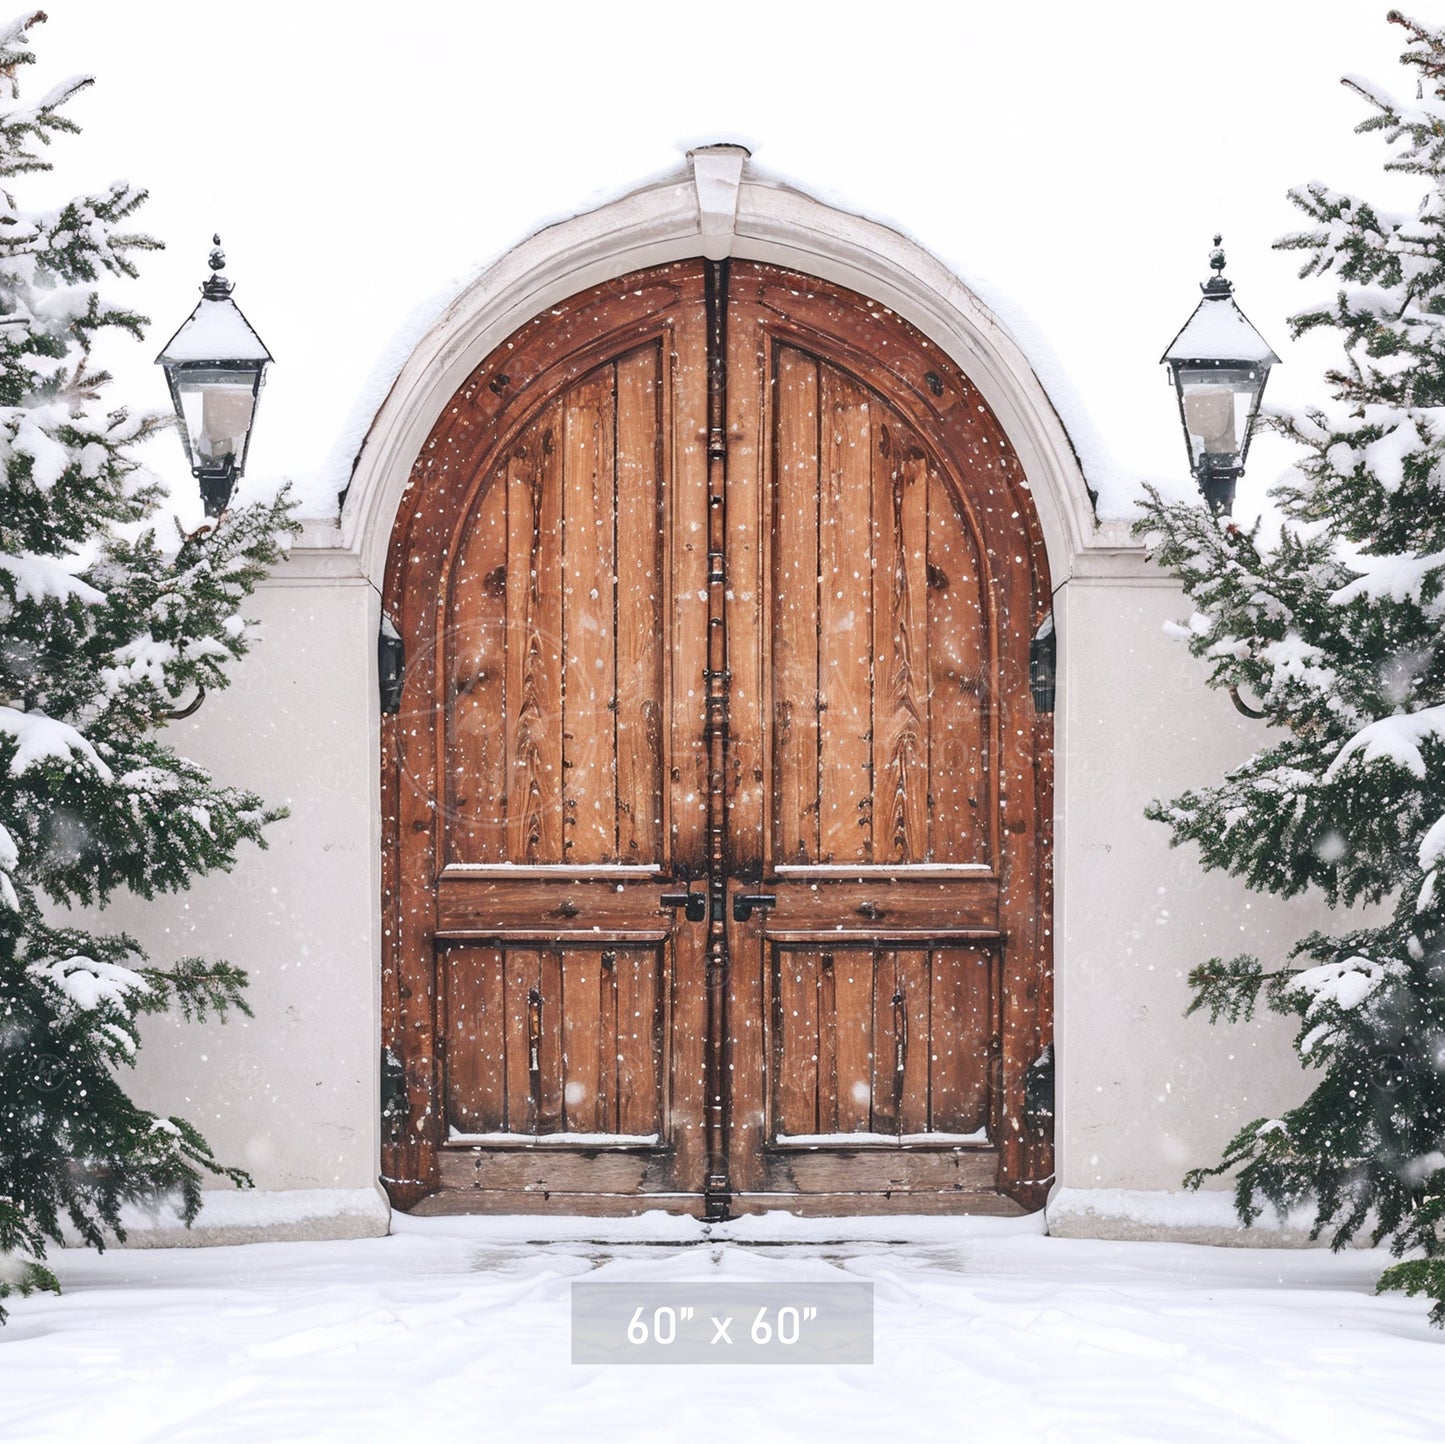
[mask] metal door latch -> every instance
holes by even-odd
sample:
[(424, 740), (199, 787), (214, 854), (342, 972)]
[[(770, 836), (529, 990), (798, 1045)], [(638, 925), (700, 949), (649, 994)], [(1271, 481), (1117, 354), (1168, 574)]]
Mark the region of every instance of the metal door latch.
[(755, 910), (774, 908), (778, 900), (776, 894), (764, 893), (734, 893), (732, 910), (734, 921), (747, 922)]
[(703, 921), (707, 913), (707, 894), (689, 890), (679, 893), (665, 893), (660, 896), (659, 902), (662, 907), (674, 909), (683, 908), (686, 919), (691, 922)]

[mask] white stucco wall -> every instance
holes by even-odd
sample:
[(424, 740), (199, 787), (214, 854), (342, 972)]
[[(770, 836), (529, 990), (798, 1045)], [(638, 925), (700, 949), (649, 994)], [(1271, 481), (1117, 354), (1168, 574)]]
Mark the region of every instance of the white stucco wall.
[[(193, 953), (224, 958), (248, 972), (253, 1016), (199, 1025), (168, 1017), (147, 1019), (134, 1092), (139, 1102), (159, 1112), (181, 1114), (201, 1128), (220, 1160), (249, 1170), (259, 1190), (375, 1190), (378, 1150), (379, 999), (376, 644), (377, 600), (352, 558), (339, 558), (324, 548), (300, 547), (252, 597), (244, 612), (262, 623), (262, 640), (237, 669), (231, 689), (208, 698), (193, 717), (171, 725), (167, 740), (230, 784), (248, 787), (291, 813), (268, 830), (269, 848), (244, 847), (234, 873), (213, 875), (178, 897), (117, 903), (102, 919), (103, 927), (133, 932), (157, 963)], [(284, 1213), (271, 1198), (265, 1208), (273, 1215)]]
[(1236, 713), (1227, 697), (1204, 687), (1205, 667), (1164, 631), (1165, 621), (1183, 621), (1191, 608), (1174, 583), (1138, 558), (1121, 560), (1122, 577), (1074, 579), (1057, 596), (1062, 641), (1057, 792), (1056, 1021), (1059, 1066), (1058, 1175), (1062, 1188), (1177, 1190), (1186, 1169), (1213, 1162), (1241, 1123), (1299, 1101), (1304, 1083), (1291, 1053), (1289, 1021), (1267, 1014), (1243, 1025), (1210, 1024), (1205, 1014), (1183, 1017), (1191, 996), (1185, 976), (1207, 958), (1253, 951), (1268, 960), (1325, 918), (1326, 909), (1309, 899), (1287, 903), (1255, 896), (1234, 879), (1202, 872), (1194, 846), (1170, 849), (1168, 828), (1143, 817), (1148, 801), (1210, 782), (1265, 743), (1266, 728)]

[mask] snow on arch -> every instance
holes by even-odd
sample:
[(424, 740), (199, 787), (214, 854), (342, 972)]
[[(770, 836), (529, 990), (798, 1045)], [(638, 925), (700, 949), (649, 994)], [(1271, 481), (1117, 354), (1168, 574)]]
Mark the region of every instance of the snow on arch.
[(381, 586), (393, 523), (403, 499), (413, 462), (441, 411), (473, 369), (517, 328), (550, 306), (624, 273), (700, 255), (734, 257), (779, 265), (848, 287), (896, 311), (943, 349), (985, 397), (1013, 444), (1031, 488), (1055, 587), (1073, 574), (1075, 556), (1090, 546), (1135, 549), (1120, 528), (1099, 529), (1077, 455), (1051, 398), (1023, 351), (994, 314), (946, 266), (901, 233), (823, 202), (751, 169), (743, 147), (709, 146), (689, 154), (689, 167), (592, 210), (546, 227), (508, 251), (447, 307), (410, 353), (370, 426), (356, 465), (341, 518), (341, 543), (359, 552), (365, 574)]

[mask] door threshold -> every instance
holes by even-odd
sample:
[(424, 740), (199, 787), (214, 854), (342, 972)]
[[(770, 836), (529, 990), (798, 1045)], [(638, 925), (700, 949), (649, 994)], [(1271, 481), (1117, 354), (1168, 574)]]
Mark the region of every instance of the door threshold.
[(543, 1217), (534, 1210), (460, 1215), (456, 1210), (394, 1212), (392, 1233), (406, 1233), (449, 1227), (485, 1246), (555, 1249), (581, 1248), (654, 1249), (682, 1252), (711, 1247), (754, 1249), (877, 1247), (897, 1248), (953, 1245), (1005, 1235), (1046, 1232), (1043, 1212), (946, 1214), (906, 1213), (840, 1216), (836, 1214), (802, 1215), (789, 1206), (773, 1206), (719, 1223), (707, 1223), (695, 1214), (662, 1211), (652, 1199), (632, 1200), (643, 1204), (643, 1213), (607, 1216), (556, 1211), (556, 1198)]
[[(991, 1191), (964, 1190), (860, 1193), (824, 1192), (811, 1193), (747, 1192), (732, 1196), (733, 1218), (711, 1223), (701, 1218), (704, 1202), (700, 1195), (688, 1193), (564, 1193), (552, 1190), (447, 1188), (427, 1196), (402, 1216), (417, 1218), (469, 1216), (554, 1218), (566, 1239), (575, 1236), (567, 1226), (591, 1220), (641, 1221), (646, 1215), (667, 1216), (668, 1242), (686, 1242), (693, 1226), (699, 1230), (697, 1241), (739, 1242), (737, 1235), (762, 1230), (769, 1237), (776, 1229), (789, 1233), (798, 1222), (831, 1220), (834, 1234), (840, 1237), (860, 1228), (873, 1234), (869, 1219), (888, 1220), (896, 1229), (898, 1220), (910, 1217), (928, 1221), (928, 1230), (973, 1219), (1022, 1218), (1030, 1212), (1011, 1197)], [(682, 1230), (682, 1237), (673, 1237), (673, 1229)]]

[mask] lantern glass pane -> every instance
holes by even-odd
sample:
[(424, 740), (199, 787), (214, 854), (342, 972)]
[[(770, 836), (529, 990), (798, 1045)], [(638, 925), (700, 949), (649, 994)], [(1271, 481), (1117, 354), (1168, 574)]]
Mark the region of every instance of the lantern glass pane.
[(1189, 440), (1192, 460), (1196, 466), (1207, 456), (1225, 464), (1240, 464), (1246, 443), (1249, 420), (1263, 386), (1263, 373), (1259, 368), (1233, 367), (1181, 368), (1179, 375), (1179, 391), (1184, 423)]
[(180, 376), (178, 387), (183, 413), (195, 463), (206, 466), (222, 463), (228, 456), (238, 460), (245, 455), (247, 434), (251, 426), (256, 400), (254, 375), (245, 373), (195, 372)]

